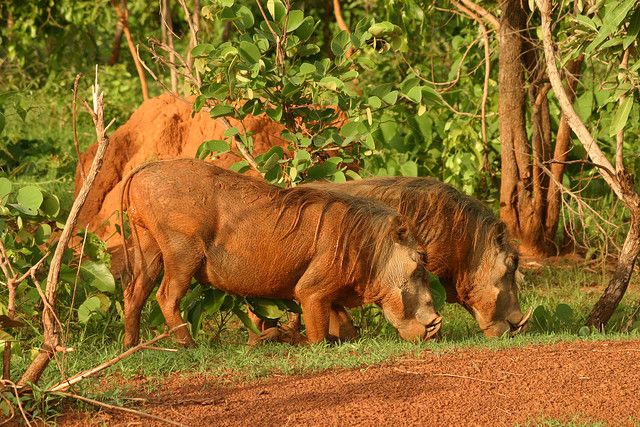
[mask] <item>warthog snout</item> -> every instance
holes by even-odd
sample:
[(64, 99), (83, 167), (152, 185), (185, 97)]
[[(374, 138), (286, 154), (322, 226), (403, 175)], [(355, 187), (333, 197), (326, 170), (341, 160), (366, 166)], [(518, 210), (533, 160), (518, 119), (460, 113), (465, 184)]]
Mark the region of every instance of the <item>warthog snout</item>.
[(399, 327), (398, 328), (400, 335), (404, 340), (411, 341), (416, 341), (429, 339), (435, 336), (442, 326), (442, 318), (437, 312), (429, 321), (424, 323), (418, 320), (410, 321)]

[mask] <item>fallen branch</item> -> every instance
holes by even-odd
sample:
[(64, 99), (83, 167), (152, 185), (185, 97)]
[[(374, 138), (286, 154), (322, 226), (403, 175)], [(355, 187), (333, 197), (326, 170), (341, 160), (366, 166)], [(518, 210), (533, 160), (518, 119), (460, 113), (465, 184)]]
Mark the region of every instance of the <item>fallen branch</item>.
[(168, 337), (173, 332), (177, 329), (186, 325), (187, 324), (182, 324), (154, 338), (131, 348), (117, 356), (95, 367), (79, 373), (61, 382), (50, 387), (46, 392), (60, 392), (64, 390), (86, 378), (94, 375), (115, 364), (137, 352), (144, 349), (161, 340)]
[(120, 406), (108, 404), (103, 402), (82, 396), (72, 393), (64, 392), (60, 391), (58, 392), (54, 392), (52, 393), (60, 396), (67, 397), (79, 400), (93, 405), (102, 407), (107, 409), (114, 410), (131, 414), (144, 418), (147, 418), (163, 422), (168, 424), (183, 427), (187, 425), (177, 422), (151, 414), (136, 410)]

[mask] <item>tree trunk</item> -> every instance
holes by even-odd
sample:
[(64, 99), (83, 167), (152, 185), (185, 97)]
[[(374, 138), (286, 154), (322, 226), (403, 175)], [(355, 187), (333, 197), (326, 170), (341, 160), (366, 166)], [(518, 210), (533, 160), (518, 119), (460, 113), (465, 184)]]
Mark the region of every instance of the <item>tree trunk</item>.
[(121, 49), (121, 40), (123, 35), (124, 29), (121, 21), (119, 19), (116, 24), (116, 29), (114, 37), (114, 40), (112, 48), (111, 55), (108, 61), (109, 66), (115, 65), (119, 61)]
[[(571, 131), (565, 119), (561, 120), (555, 140), (553, 142), (548, 95), (550, 89), (539, 47), (530, 42), (529, 19), (530, 12), (527, 8), (527, 3), (519, 0), (502, 0), (500, 4), (502, 10), (499, 34), (499, 107), (502, 173), (501, 178), (500, 215), (513, 237), (519, 241), (520, 252), (526, 256), (539, 258), (556, 254), (558, 250), (555, 237), (559, 220), (561, 204), (561, 192), (556, 182), (561, 183), (566, 159), (570, 149)], [(578, 58), (569, 64), (567, 72), (567, 86), (573, 101), (582, 58)], [(530, 124), (527, 123), (527, 108), (530, 112)], [(530, 140), (527, 134), (530, 125)]]
[(530, 157), (532, 148), (527, 136), (525, 94), (524, 42), (522, 37), (526, 32), (528, 14), (519, 0), (502, 0), (501, 5), (502, 13), (500, 25), (499, 88), (499, 104), (502, 176), (501, 180), (500, 213), (512, 236), (520, 241), (520, 250), (524, 255), (537, 257), (544, 256), (548, 253), (544, 243), (542, 218), (536, 211), (534, 200), (533, 176)]

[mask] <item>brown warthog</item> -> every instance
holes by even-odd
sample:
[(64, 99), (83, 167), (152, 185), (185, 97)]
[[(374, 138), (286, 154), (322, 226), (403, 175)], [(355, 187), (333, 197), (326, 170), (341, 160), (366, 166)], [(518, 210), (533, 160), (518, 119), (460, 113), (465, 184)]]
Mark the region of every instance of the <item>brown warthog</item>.
[[(409, 340), (428, 338), (438, 331), (442, 319), (434, 310), (424, 271), (424, 253), (419, 250), (412, 224), (394, 210), (377, 202), (310, 188), (281, 189), (254, 178), (243, 176), (194, 159), (180, 159), (147, 164), (133, 171), (123, 187), (123, 207), (127, 208), (132, 233), (133, 251), (133, 280), (125, 290), (125, 345), (130, 346), (139, 341), (140, 312), (162, 269), (165, 273), (157, 293), (157, 299), (168, 325), (173, 329), (183, 324), (179, 304), (188, 289), (192, 277), (228, 292), (245, 296), (296, 299), (301, 303), (309, 343), (328, 338), (330, 312), (371, 302), (378, 303), (403, 338)], [(177, 340), (186, 345), (193, 342), (186, 327), (176, 329)]]
[(488, 207), (479, 201), (434, 178), (380, 177), (338, 184), (312, 183), (310, 187), (378, 200), (390, 206), (413, 221), (419, 239), (429, 253), (426, 269), (438, 276), (447, 293), (447, 302), (458, 302), (473, 315), (486, 336), (500, 336), (507, 332), (514, 334), (523, 330), (531, 314), (523, 315), (519, 306), (515, 276), (518, 265), (518, 255), (515, 249), (509, 244), (505, 226)]

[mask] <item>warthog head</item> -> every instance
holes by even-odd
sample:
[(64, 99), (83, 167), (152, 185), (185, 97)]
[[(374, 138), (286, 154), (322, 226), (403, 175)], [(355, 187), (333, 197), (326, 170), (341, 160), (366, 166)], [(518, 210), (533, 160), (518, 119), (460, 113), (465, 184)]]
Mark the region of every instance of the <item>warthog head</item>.
[(387, 290), (379, 302), (388, 321), (396, 328), (403, 339), (413, 341), (431, 338), (438, 332), (441, 326), (442, 318), (435, 309), (428, 283), (425, 267), (427, 254), (421, 250), (417, 249), (416, 242), (413, 232), (408, 226), (402, 226), (397, 229), (397, 239), (387, 265), (381, 276), (382, 288)]
[(478, 252), (477, 258), (474, 263), (476, 268), (467, 271), (468, 277), (462, 278), (463, 286), (459, 286), (459, 298), (462, 305), (473, 315), (486, 336), (491, 337), (503, 336), (507, 333), (512, 336), (525, 330), (532, 312), (530, 309), (525, 316), (519, 307), (516, 275), (522, 275), (518, 271), (518, 255), (513, 249), (500, 241), (504, 237), (498, 237), (495, 242), (483, 251)]

